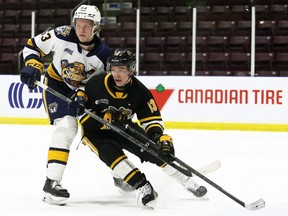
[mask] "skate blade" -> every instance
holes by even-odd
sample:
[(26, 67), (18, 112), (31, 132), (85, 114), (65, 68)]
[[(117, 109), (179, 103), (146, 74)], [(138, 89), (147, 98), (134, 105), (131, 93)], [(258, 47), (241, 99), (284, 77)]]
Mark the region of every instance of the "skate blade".
[(144, 207), (148, 209), (154, 210), (156, 206), (156, 200), (151, 200), (153, 201), (148, 202)]
[(201, 196), (203, 197), (196, 197), (195, 195), (195, 200), (204, 201), (209, 201), (209, 197), (206, 195)]
[(191, 197), (192, 200), (201, 201), (209, 201), (209, 196), (208, 198), (207, 193), (204, 195), (200, 197), (195, 196), (191, 191), (187, 190), (184, 190), (191, 196), (192, 194), (192, 199)]
[(45, 202), (52, 205), (56, 205), (63, 206), (67, 204), (67, 198), (61, 197), (57, 197), (52, 195), (48, 193), (45, 193), (43, 200), (43, 202)]

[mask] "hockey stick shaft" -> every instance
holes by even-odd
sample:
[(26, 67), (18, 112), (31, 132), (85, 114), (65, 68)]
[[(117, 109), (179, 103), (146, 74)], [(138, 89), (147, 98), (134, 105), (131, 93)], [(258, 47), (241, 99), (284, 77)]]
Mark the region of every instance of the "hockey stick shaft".
[[(255, 210), (261, 208), (265, 206), (265, 203), (263, 199), (260, 199), (250, 204), (246, 204), (242, 201), (230, 193), (225, 190), (220, 186), (199, 172), (182, 161), (178, 158), (173, 155), (171, 155), (175, 160), (178, 163), (186, 169), (183, 169), (173, 163), (169, 162), (165, 162), (172, 166), (179, 171), (186, 175), (189, 173), (192, 173), (196, 175), (221, 192), (245, 208), (251, 210)], [(116, 132), (122, 136), (127, 139), (154, 156), (160, 159), (160, 158), (157, 152), (151, 148), (148, 147), (150, 146), (155, 148), (155, 143), (133, 128), (128, 125), (125, 126), (130, 130), (130, 131), (136, 135), (141, 135), (143, 139), (144, 138), (146, 139), (146, 143), (144, 144), (138, 140), (126, 133), (126, 132), (104, 120), (102, 118), (87, 110), (85, 112), (95, 119), (109, 127)], [(188, 173), (185, 171), (189, 171)]]
[[(255, 210), (259, 208), (261, 208), (265, 206), (265, 203), (263, 199), (260, 199), (250, 204), (244, 204), (246, 203), (237, 198), (233, 195), (211, 180), (195, 169), (194, 169), (182, 161), (178, 158), (173, 155), (169, 155), (174, 158), (175, 161), (188, 170), (192, 173), (196, 175), (224, 194), (242, 206), (250, 210)], [(154, 145), (156, 145), (153, 141), (144, 136), (136, 130), (128, 125), (126, 125), (125, 128), (126, 128), (136, 135), (142, 138), (143, 140), (144, 138), (146, 142), (153, 146)]]
[(115, 132), (122, 136), (131, 142), (135, 144), (140, 148), (166, 163), (167, 163), (182, 173), (188, 176), (192, 176), (191, 172), (190, 172), (185, 169), (181, 168), (181, 167), (176, 165), (173, 163), (166, 161), (159, 157), (158, 153), (155, 149), (157, 149), (158, 146), (154, 146), (154, 148), (154, 149), (153, 149), (148, 146), (150, 146), (149, 142), (143, 143), (129, 134), (120, 128), (106, 121), (97, 115), (90, 111), (86, 109), (85, 108), (85, 113), (90, 115), (90, 116), (104, 125), (105, 125), (111, 129)]
[[(96, 120), (104, 125), (105, 125), (111, 129), (115, 132), (122, 136), (146, 151), (157, 158), (161, 159), (156, 151), (149, 147), (150, 145), (155, 147), (156, 144), (151, 140), (133, 128), (128, 125), (124, 127), (129, 130), (134, 134), (140, 136), (146, 140), (145, 144), (141, 142), (127, 133), (125, 131), (106, 121), (97, 115), (86, 109), (85, 108), (85, 113), (89, 115)], [(249, 210), (256, 210), (265, 207), (265, 200), (261, 199), (249, 204), (247, 204), (236, 197), (208, 178), (182, 161), (174, 155), (171, 155), (175, 160), (178, 163), (191, 173), (196, 175), (221, 192), (240, 205)], [(38, 81), (35, 81), (35, 84), (40, 87), (63, 100), (69, 103), (73, 102), (71, 99), (63, 95), (57, 91), (50, 87)], [(176, 169), (186, 175), (188, 173), (183, 173), (185, 170), (168, 162), (167, 163), (171, 165)], [(167, 161), (162, 160), (165, 162)]]
[[(138, 146), (141, 150), (145, 150), (146, 151), (155, 157), (161, 160), (166, 163), (168, 163), (173, 167), (184, 174), (188, 176), (192, 176), (191, 172), (188, 171), (172, 163), (164, 161), (165, 160), (161, 159), (156, 151), (149, 148), (149, 144), (147, 141), (145, 144), (141, 142), (132, 136), (128, 134), (121, 129), (110, 123), (106, 121), (102, 118), (85, 108), (84, 112), (89, 115), (96, 120), (104, 125), (105, 125), (110, 128), (117, 133), (130, 141)], [(69, 103), (73, 103), (73, 100), (67, 97), (50, 87), (44, 84), (39, 81), (35, 81), (35, 84), (50, 93)], [(157, 149), (158, 146), (153, 146)]]

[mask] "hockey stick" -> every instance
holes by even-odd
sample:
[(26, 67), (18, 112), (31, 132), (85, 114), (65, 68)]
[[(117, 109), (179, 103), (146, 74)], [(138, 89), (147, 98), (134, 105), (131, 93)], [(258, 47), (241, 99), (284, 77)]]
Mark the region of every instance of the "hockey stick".
[[(97, 115), (85, 108), (84, 112), (89, 115), (96, 120), (104, 125), (105, 125), (114, 131), (122, 136), (140, 147), (142, 151), (146, 151), (155, 157), (160, 159), (157, 151), (152, 149), (148, 147), (149, 143), (144, 144), (138, 140), (133, 137), (114, 125), (106, 121)], [(69, 103), (75, 102), (71, 99), (67, 97), (50, 87), (41, 82), (36, 80), (35, 83), (38, 86), (50, 93)], [(169, 163), (170, 165), (179, 171), (187, 176), (192, 176), (192, 173), (186, 169), (183, 168), (173, 163)], [(159, 148), (158, 145), (154, 145), (155, 149)], [(167, 162), (165, 161), (161, 159), (163, 162)]]
[[(127, 134), (117, 127), (104, 120), (90, 111), (86, 109), (85, 108), (85, 113), (89, 114), (90, 116), (101, 123), (106, 125), (119, 134), (127, 138), (132, 142), (138, 145), (141, 149), (143, 151), (145, 150), (157, 158), (159, 158), (159, 156), (157, 152), (158, 145), (155, 144), (154, 147), (157, 150), (153, 150), (148, 147), (149, 143), (147, 142), (145, 145), (138, 140), (131, 136)], [(45, 90), (53, 94), (68, 103), (72, 103), (74, 101), (69, 98), (63, 95), (57, 91), (52, 88), (38, 81), (35, 81), (35, 84)], [(198, 169), (198, 171), (202, 174), (207, 174), (212, 172), (216, 170), (221, 166), (221, 162), (219, 161), (214, 161), (205, 166)], [(189, 170), (185, 169), (179, 165), (174, 164), (173, 162), (169, 162), (170, 165), (179, 171), (187, 176), (191, 177), (193, 175), (192, 174)], [(142, 136), (146, 139), (148, 137)]]
[[(178, 163), (183, 167), (190, 171), (192, 173), (196, 175), (224, 194), (239, 204), (245, 208), (249, 210), (257, 210), (257, 209), (265, 207), (265, 202), (263, 199), (259, 199), (253, 203), (247, 204), (244, 202), (240, 200), (233, 195), (228, 192), (214, 182), (209, 179), (200, 172), (200, 170), (197, 171), (182, 161), (178, 158), (173, 155), (169, 155), (174, 158), (174, 160)], [(145, 139), (146, 142), (153, 146), (158, 145), (151, 140), (133, 128), (127, 124), (126, 126), (125, 124), (125, 128), (129, 130), (134, 134), (143, 139)]]
[(197, 171), (204, 175), (210, 174), (211, 173), (217, 170), (221, 167), (221, 162), (218, 160), (216, 160), (204, 166), (197, 169)]
[[(218, 190), (243, 207), (249, 210), (256, 210), (265, 207), (265, 201), (262, 199), (258, 199), (257, 201), (247, 204), (225, 190), (217, 184), (211, 180), (179, 159), (173, 155), (170, 156), (174, 158), (174, 160), (181, 165), (179, 166), (175, 165), (175, 163), (173, 167), (184, 174), (192, 173), (196, 175)], [(146, 151), (152, 155), (160, 159), (158, 154), (155, 149), (158, 147), (154, 142), (143, 135), (139, 132), (134, 129), (135, 128), (124, 126), (136, 135), (145, 137), (146, 143), (144, 144), (127, 133), (125, 131), (106, 121), (97, 115), (86, 109), (85, 108), (85, 113), (89, 115), (96, 120), (101, 123), (105, 125), (111, 129), (115, 132), (124, 137)], [(70, 103), (74, 101), (46, 85), (38, 81), (35, 81), (35, 84), (40, 87), (63, 100)], [(173, 163), (166, 162), (169, 164), (173, 166)], [(180, 168), (184, 167), (185, 169)], [(153, 149), (149, 147), (153, 147)]]

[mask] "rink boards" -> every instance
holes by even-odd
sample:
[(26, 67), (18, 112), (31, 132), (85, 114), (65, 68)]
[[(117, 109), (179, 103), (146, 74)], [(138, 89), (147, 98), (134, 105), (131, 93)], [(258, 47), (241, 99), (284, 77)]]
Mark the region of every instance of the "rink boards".
[[(229, 129), (252, 130), (288, 131), (288, 79), (284, 77), (187, 77), (166, 76), (164, 77), (153, 76), (137, 76), (150, 90), (154, 96), (161, 111), (167, 127), (171, 128), (204, 129)], [(31, 92), (20, 81), (19, 75), (2, 75), (0, 81), (1, 100), (0, 105), (0, 123), (46, 124), (48, 123), (42, 99), (42, 90), (38, 87)]]

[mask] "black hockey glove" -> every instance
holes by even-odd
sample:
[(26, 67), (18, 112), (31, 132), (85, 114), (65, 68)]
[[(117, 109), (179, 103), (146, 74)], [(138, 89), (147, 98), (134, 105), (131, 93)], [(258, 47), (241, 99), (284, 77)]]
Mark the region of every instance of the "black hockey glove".
[(173, 161), (173, 157), (172, 159), (171, 155), (175, 155), (175, 151), (173, 145), (173, 141), (172, 137), (166, 134), (163, 134), (163, 135), (159, 137), (159, 139), (157, 143), (158, 144), (160, 148), (159, 149), (159, 156), (164, 159), (164, 160), (168, 162)]
[[(116, 109), (112, 107), (103, 115), (103, 118), (105, 121), (118, 127), (122, 127), (123, 125), (127, 123), (129, 115), (132, 113), (128, 112), (127, 111), (127, 110), (123, 108), (117, 109)], [(107, 125), (103, 125), (104, 126), (99, 129), (103, 130), (110, 129)]]
[(21, 71), (20, 78), (21, 82), (22, 82), (28, 86), (29, 90), (33, 90), (36, 87), (35, 83), (36, 79), (38, 81), (40, 81), (41, 77), (41, 72), (37, 69), (31, 66), (25, 66)]
[(80, 90), (79, 89), (76, 93), (74, 104), (75, 110), (75, 115), (78, 117), (83, 115), (84, 114), (86, 105), (87, 97), (84, 91)]

